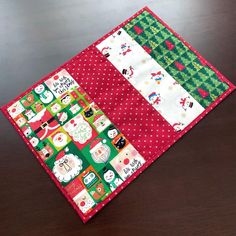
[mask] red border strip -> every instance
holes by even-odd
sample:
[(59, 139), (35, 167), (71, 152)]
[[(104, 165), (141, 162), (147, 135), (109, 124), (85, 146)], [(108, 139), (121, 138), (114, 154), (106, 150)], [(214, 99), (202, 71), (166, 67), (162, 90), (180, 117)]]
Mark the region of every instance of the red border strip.
[[(45, 76), (35, 84), (13, 100), (7, 104), (0, 108), (4, 114), (10, 122), (15, 128), (19, 134), (36, 157), (41, 165), (49, 175), (56, 185), (61, 191), (68, 201), (79, 215), (84, 223), (85, 223), (93, 216), (102, 208), (108, 203), (122, 190), (131, 182), (135, 179), (152, 163), (158, 158), (195, 125), (206, 115), (233, 91), (236, 87), (223, 75), (214, 67), (206, 60), (189, 44), (173, 30), (163, 21), (154, 13), (147, 7), (145, 7), (139, 11), (115, 28), (110, 32), (86, 48), (74, 57), (63, 64), (54, 71)], [(39, 156), (22, 132), (18, 127), (12, 118), (8, 114), (7, 108), (16, 101), (20, 99), (33, 89), (39, 84), (43, 82), (51, 76), (59, 71), (64, 68), (66, 69), (67, 64), (72, 63), (88, 50), (92, 47), (94, 47), (113, 33), (133, 19), (140, 14), (145, 10), (155, 17), (159, 21), (168, 29), (178, 38), (191, 50), (207, 64), (218, 76), (221, 80), (225, 82), (229, 85), (229, 89), (219, 96), (210, 106), (206, 108), (204, 112), (200, 115), (193, 121), (182, 131), (179, 134), (173, 141), (165, 145), (156, 156), (155, 158), (149, 160), (128, 179), (112, 193), (102, 202), (96, 205), (94, 209), (86, 215), (83, 215), (73, 200), (66, 191), (61, 185), (56, 178), (52, 173), (47, 166)]]

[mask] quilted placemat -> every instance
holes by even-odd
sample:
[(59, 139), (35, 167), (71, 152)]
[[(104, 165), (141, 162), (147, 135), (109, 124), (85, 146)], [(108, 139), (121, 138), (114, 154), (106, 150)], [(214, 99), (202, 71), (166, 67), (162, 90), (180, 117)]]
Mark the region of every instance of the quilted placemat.
[(183, 39), (149, 9), (145, 7), (123, 23), (41, 80), (15, 99), (1, 108), (3, 112), (18, 132), (42, 166), (80, 216), (84, 223), (88, 220), (141, 173), (155, 160), (187, 132), (221, 101), (235, 89), (234, 85), (228, 80)]

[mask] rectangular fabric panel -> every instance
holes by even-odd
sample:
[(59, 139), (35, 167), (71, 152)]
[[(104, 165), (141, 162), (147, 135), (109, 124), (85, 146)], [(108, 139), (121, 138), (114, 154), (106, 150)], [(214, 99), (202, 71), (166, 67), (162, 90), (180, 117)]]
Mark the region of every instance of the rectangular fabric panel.
[(3, 112), (12, 124), (43, 167), (79, 215), (84, 223), (94, 215), (171, 146), (187, 132), (221, 101), (234, 90), (235, 86), (208, 62), (195, 50), (149, 9), (145, 7), (119, 26), (48, 75), (19, 96), (1, 108)]

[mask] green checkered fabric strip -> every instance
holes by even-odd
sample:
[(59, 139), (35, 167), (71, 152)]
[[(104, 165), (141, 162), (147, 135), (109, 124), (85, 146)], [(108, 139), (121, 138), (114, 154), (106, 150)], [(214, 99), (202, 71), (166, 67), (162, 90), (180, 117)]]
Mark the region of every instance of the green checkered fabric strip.
[(186, 46), (170, 31), (161, 23), (157, 20), (148, 12), (146, 10), (128, 23), (123, 28), (127, 33), (149, 52), (152, 57), (177, 81), (181, 84), (183, 88), (187, 91), (204, 107), (209, 106), (219, 96), (228, 89), (228, 85), (220, 80), (219, 79), (215, 72), (202, 62), (195, 53)]

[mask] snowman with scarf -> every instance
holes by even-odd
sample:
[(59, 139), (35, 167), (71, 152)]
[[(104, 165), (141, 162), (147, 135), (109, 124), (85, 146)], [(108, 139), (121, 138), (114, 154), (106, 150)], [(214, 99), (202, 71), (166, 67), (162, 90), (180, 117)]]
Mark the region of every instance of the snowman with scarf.
[(107, 169), (105, 166), (103, 169), (103, 175), (104, 179), (109, 186), (109, 187), (112, 192), (119, 186), (124, 182), (117, 176), (113, 170)]
[(153, 105), (155, 105), (156, 103), (156, 105), (160, 104), (161, 100), (161, 98), (160, 93), (153, 92), (149, 94), (148, 97), (149, 102)]
[(151, 73), (151, 79), (153, 80), (158, 84), (160, 84), (164, 77), (164, 74), (161, 73), (161, 71), (157, 71), (159, 72), (155, 72)]

